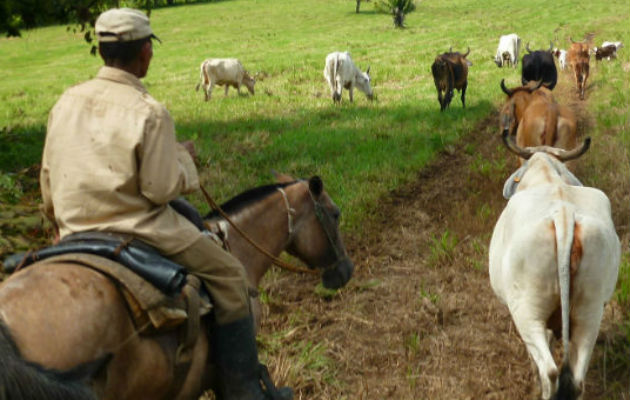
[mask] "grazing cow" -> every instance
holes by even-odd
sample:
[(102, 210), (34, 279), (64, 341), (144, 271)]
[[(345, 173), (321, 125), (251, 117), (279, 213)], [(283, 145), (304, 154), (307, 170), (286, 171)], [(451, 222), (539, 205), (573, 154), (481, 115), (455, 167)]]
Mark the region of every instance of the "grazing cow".
[(461, 99), (463, 108), (465, 108), (465, 95), (467, 87), (468, 68), (473, 64), (466, 58), (470, 52), (470, 47), (465, 54), (450, 51), (437, 56), (431, 68), (435, 84), (438, 94), (438, 99), (442, 112), (449, 106), (454, 94), (454, 88), (461, 92)]
[[(489, 249), (489, 276), (491, 285), (496, 295), (508, 308), (519, 333), (537, 367), (541, 385), (542, 399), (579, 399), (583, 395), (585, 378), (594, 345), (597, 338), (605, 304), (614, 292), (620, 260), (620, 245), (611, 216), (610, 200), (600, 190), (583, 186), (562, 162), (579, 157), (588, 149), (590, 138), (571, 151), (545, 147), (523, 149), (515, 145), (507, 131), (502, 136), (509, 150), (528, 161), (509, 177), (504, 186), (503, 194), (509, 200), (494, 228)], [(550, 350), (551, 333), (562, 339), (563, 355), (562, 366), (560, 371)]]
[[(541, 87), (541, 81), (534, 84), (530, 83), (526, 86), (511, 89), (507, 89), (502, 79), (501, 88), (509, 96), (501, 111), (500, 123), (502, 131), (506, 130), (512, 135), (516, 135), (517, 144), (522, 147), (530, 147), (546, 145), (566, 149), (571, 149), (577, 145), (576, 130), (576, 119), (574, 113), (566, 106), (557, 104), (551, 91), (545, 87)], [(520, 159), (521, 164), (524, 159)]]
[(594, 47), (592, 50), (595, 55), (596, 61), (599, 61), (605, 58), (610, 61), (612, 57), (614, 59), (618, 58), (616, 53), (617, 49), (614, 45), (608, 45), (606, 46), (598, 47)]
[(552, 52), (553, 54), (558, 60), (561, 70), (565, 70), (567, 62), (566, 58), (567, 56), (567, 51), (563, 49), (554, 48)]
[(238, 59), (232, 58), (224, 59), (207, 59), (202, 62), (200, 68), (200, 81), (196, 86), (195, 90), (198, 91), (201, 84), (204, 89), (205, 100), (208, 101), (211, 97), (212, 91), (215, 85), (225, 85), (225, 95), (227, 96), (228, 90), (230, 86), (235, 87), (240, 95), (240, 85), (244, 85), (253, 96), (254, 92), (255, 79), (250, 76)]
[(569, 63), (573, 68), (576, 84), (580, 99), (583, 100), (585, 89), (587, 78), (588, 80), (590, 65), (589, 67), (590, 57), (589, 44), (586, 42), (575, 42), (570, 38), (572, 44), (568, 52), (567, 58)]
[(373, 100), (373, 91), (370, 84), (369, 65), (366, 72), (361, 72), (356, 66), (352, 60), (349, 53), (347, 52), (334, 52), (327, 55), (324, 70), (324, 76), (330, 87), (332, 97), (334, 102), (341, 102), (342, 90), (344, 88), (348, 89), (350, 102), (353, 102), (353, 89), (355, 87), (364, 92), (369, 100)]
[(550, 89), (548, 90), (553, 90), (557, 82), (557, 71), (553, 57), (551, 52), (553, 45), (547, 50), (530, 51), (528, 43), (526, 49), (528, 53), (523, 56), (522, 63), (522, 84), (525, 85), (530, 81), (537, 81), (542, 80), (544, 86)]
[(519, 50), (521, 45), (521, 40), (518, 35), (513, 33), (514, 34), (504, 35), (500, 37), (498, 48), (494, 60), (498, 67), (503, 67), (505, 64), (510, 65), (514, 68), (516, 68), (518, 61), (519, 54)]

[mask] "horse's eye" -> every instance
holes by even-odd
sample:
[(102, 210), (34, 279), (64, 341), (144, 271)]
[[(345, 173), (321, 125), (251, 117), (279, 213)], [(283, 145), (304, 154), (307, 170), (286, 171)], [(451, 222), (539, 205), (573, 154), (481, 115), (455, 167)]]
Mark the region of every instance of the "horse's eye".
[(339, 221), (341, 214), (342, 213), (338, 210), (334, 210), (332, 213), (332, 215), (335, 221)]

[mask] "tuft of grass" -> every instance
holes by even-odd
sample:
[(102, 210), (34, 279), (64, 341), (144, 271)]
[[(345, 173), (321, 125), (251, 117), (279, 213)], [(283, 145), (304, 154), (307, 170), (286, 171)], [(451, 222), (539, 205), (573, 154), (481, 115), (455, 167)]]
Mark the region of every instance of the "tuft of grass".
[(430, 252), (431, 254), (429, 258), (430, 262), (437, 267), (439, 264), (452, 261), (454, 257), (455, 249), (458, 243), (458, 239), (450, 232), (447, 230), (442, 233), (440, 237), (433, 235), (431, 239)]
[(339, 292), (339, 290), (333, 289), (326, 289), (320, 281), (315, 287), (313, 291), (315, 295), (326, 299), (330, 299), (336, 296)]

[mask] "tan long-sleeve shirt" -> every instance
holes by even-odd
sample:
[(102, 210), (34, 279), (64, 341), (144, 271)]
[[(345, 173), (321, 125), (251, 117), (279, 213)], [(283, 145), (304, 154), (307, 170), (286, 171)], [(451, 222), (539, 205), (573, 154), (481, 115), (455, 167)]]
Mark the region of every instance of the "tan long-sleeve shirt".
[(102, 67), (96, 78), (68, 89), (50, 111), (40, 177), (44, 213), (57, 224), (62, 238), (71, 233), (94, 230), (129, 233), (154, 246), (167, 255), (182, 251), (196, 240), (201, 233), (191, 223), (168, 206), (168, 202), (199, 187), (197, 172), (192, 159), (186, 150), (176, 142), (173, 122), (167, 109), (150, 96), (140, 81), (133, 75), (116, 68)]

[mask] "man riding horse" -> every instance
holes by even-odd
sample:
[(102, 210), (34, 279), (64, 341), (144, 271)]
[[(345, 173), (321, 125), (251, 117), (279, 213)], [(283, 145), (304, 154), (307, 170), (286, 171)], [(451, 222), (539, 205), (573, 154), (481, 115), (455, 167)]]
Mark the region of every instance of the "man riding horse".
[(148, 94), (140, 79), (146, 76), (153, 55), (152, 38), (156, 39), (146, 15), (136, 9), (110, 9), (100, 15), (95, 25), (100, 55), (105, 63), (95, 78), (66, 90), (50, 112), (40, 178), (44, 213), (54, 224), (61, 239), (75, 233), (94, 231), (119, 233), (147, 243), (171, 260), (184, 266), (203, 281), (215, 307), (210, 325), (212, 332), (212, 356), (219, 370), (221, 399), (291, 399), (294, 395), (290, 388), (277, 389), (260, 383), (262, 370), (258, 358), (244, 268), (238, 260), (221, 248), (170, 204), (183, 193), (191, 192), (199, 187), (197, 171), (193, 160), (194, 148), (177, 143), (173, 122), (165, 107)]

